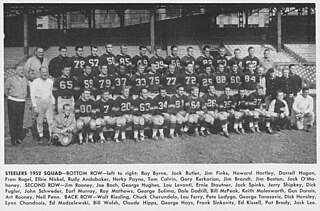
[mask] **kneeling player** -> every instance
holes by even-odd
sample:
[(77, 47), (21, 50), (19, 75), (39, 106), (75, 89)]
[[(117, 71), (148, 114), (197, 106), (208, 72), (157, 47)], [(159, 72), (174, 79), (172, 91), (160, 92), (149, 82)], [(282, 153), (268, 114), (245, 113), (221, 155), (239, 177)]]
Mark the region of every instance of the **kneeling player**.
[(253, 114), (254, 113), (250, 112), (248, 105), (248, 97), (249, 96), (245, 95), (245, 89), (240, 87), (238, 91), (238, 94), (236, 94), (233, 96), (235, 101), (235, 118), (234, 129), (236, 133), (241, 134), (239, 133), (245, 134), (245, 132), (243, 128), (243, 120), (245, 117), (249, 117), (249, 118), (253, 116)]
[(271, 119), (270, 112), (266, 111), (265, 106), (266, 106), (265, 101), (265, 99), (264, 90), (262, 86), (258, 85), (256, 91), (252, 93), (248, 96), (249, 107), (253, 114), (253, 120), (252, 122), (252, 118), (249, 123), (250, 130), (254, 133), (255, 131), (259, 133), (261, 132), (258, 125), (260, 118), (261, 117), (265, 117), (266, 126), (268, 134), (269, 133), (271, 133), (270, 123)]
[(114, 138), (115, 142), (118, 143), (119, 141), (119, 136), (121, 131), (122, 141), (125, 141), (126, 137), (125, 132), (126, 127), (132, 123), (133, 118), (132, 114), (133, 110), (133, 100), (131, 96), (129, 96), (130, 92), (130, 88), (127, 86), (123, 86), (122, 89), (122, 95), (116, 98), (115, 103), (114, 110), (116, 113), (117, 119), (116, 124), (116, 128)]
[[(168, 106), (170, 103), (170, 98), (171, 97), (167, 96), (167, 92), (165, 88), (161, 86), (160, 90), (160, 94), (156, 96), (153, 100), (154, 104), (153, 103), (154, 108), (154, 112), (153, 121), (154, 124), (153, 129), (153, 134), (152, 136), (155, 141), (159, 140), (159, 139), (165, 141), (164, 133), (164, 129), (163, 128), (165, 123), (167, 123), (167, 126), (168, 124), (171, 132), (174, 133), (175, 127), (176, 119), (174, 115), (169, 114), (168, 110)], [(160, 135), (158, 139), (157, 135), (157, 134), (158, 130)]]
[(208, 93), (204, 94), (203, 98), (206, 104), (207, 111), (204, 115), (204, 120), (207, 125), (206, 128), (206, 135), (210, 135), (210, 130), (214, 125), (215, 120), (218, 116), (218, 109), (219, 107), (217, 103), (219, 98), (218, 95), (215, 94), (215, 88), (213, 84), (212, 84), (208, 86)]
[[(134, 114), (133, 118), (134, 126), (133, 124), (134, 136), (134, 140), (137, 142), (144, 141), (145, 136), (144, 133), (144, 129), (147, 123), (151, 124), (152, 119), (152, 115), (153, 109), (151, 105), (152, 105), (152, 99), (149, 97), (147, 97), (148, 93), (148, 89), (146, 87), (142, 87), (140, 91), (140, 96), (134, 100), (133, 104), (134, 108)], [(140, 140), (138, 137), (140, 131)]]
[(86, 142), (88, 142), (88, 133), (89, 135), (89, 139), (92, 143), (93, 141), (93, 132), (96, 128), (96, 124), (94, 118), (93, 118), (95, 114), (95, 103), (91, 98), (90, 100), (91, 94), (91, 93), (90, 89), (85, 89), (82, 94), (81, 98), (76, 102), (75, 106), (76, 126), (78, 132), (79, 138), (79, 144), (83, 144), (83, 136), (84, 134), (86, 138)]
[[(188, 99), (188, 98), (184, 93), (184, 87), (180, 86), (178, 86), (176, 92), (176, 94), (171, 97), (171, 101), (169, 106), (172, 110), (173, 115), (176, 117), (177, 135), (180, 134), (182, 139), (186, 138), (185, 137), (183, 132), (187, 132), (188, 130), (188, 128), (183, 129), (183, 125), (186, 121), (187, 122), (189, 114), (185, 111), (187, 111), (189, 106), (190, 106)], [(171, 131), (170, 129), (170, 138), (174, 138), (174, 131)]]
[(274, 118), (274, 126), (278, 132), (281, 128), (283, 131), (286, 127), (287, 126), (290, 130), (291, 128), (291, 119), (289, 115), (289, 111), (287, 103), (284, 99), (283, 101), (284, 94), (282, 91), (278, 91), (277, 94), (276, 99), (272, 100), (269, 106), (269, 110), (268, 110), (273, 118)]
[(108, 89), (104, 89), (102, 93), (101, 97), (102, 98), (97, 101), (96, 102), (96, 117), (97, 115), (96, 123), (97, 131), (99, 134), (100, 138), (100, 142), (104, 144), (105, 140), (103, 133), (103, 129), (104, 127), (108, 128), (115, 125), (117, 121), (117, 119), (114, 115), (113, 109), (114, 105), (114, 101), (111, 97), (110, 92)]
[(195, 86), (191, 88), (191, 95), (189, 98), (189, 104), (190, 102), (189, 110), (188, 114), (189, 113), (187, 125), (186, 124), (185, 131), (187, 131), (190, 127), (194, 128), (194, 135), (197, 136), (199, 135), (198, 127), (199, 127), (201, 123), (200, 134), (202, 136), (206, 136), (204, 132), (205, 128), (202, 123), (203, 123), (204, 117), (204, 113), (207, 112), (207, 108), (206, 107), (205, 102), (202, 97), (201, 99), (199, 96), (199, 88)]

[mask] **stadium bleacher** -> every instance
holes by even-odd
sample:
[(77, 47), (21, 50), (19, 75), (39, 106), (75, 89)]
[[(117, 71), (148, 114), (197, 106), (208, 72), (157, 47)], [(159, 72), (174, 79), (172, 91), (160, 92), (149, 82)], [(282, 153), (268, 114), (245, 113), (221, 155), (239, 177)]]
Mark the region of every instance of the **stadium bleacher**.
[(308, 62), (316, 62), (316, 44), (285, 44), (285, 46), (303, 58)]

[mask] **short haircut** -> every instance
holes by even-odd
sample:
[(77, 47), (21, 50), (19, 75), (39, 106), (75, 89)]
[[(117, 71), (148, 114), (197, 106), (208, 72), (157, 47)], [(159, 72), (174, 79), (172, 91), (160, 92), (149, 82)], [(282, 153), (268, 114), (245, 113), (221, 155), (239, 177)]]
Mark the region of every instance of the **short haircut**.
[(258, 90), (259, 89), (263, 89), (263, 87), (259, 84), (257, 84), (256, 89)]
[(164, 86), (160, 86), (159, 88), (159, 92), (161, 92), (163, 90), (167, 91), (165, 87)]
[(15, 65), (15, 69), (17, 69), (19, 67), (23, 67), (25, 66), (21, 63), (19, 63)]
[(110, 93), (110, 90), (108, 89), (103, 89), (102, 92), (104, 93), (108, 92), (106, 93)]
[(224, 66), (224, 63), (221, 61), (217, 63), (217, 66), (221, 65)]
[(35, 48), (35, 52), (39, 49), (43, 49), (44, 51), (44, 47), (40, 46), (38, 46)]
[(207, 45), (206, 44), (203, 48), (203, 52), (204, 51), (207, 49), (211, 50), (209, 49), (211, 48)]
[(108, 41), (106, 42), (105, 43), (105, 48), (107, 45), (111, 45), (112, 47), (112, 43)]
[(230, 65), (232, 66), (234, 65), (238, 66), (238, 63), (237, 62), (234, 62)]
[(163, 49), (159, 46), (157, 46), (156, 45), (155, 50), (160, 50), (158, 49), (162, 50)]
[(174, 48), (178, 48), (178, 46), (177, 45), (173, 45), (171, 46), (171, 50), (172, 52)]
[(89, 88), (85, 88), (83, 91), (83, 93), (87, 91), (90, 92), (91, 95), (91, 89)]
[(266, 52), (270, 52), (270, 50), (268, 48), (264, 50), (264, 54)]
[(70, 107), (70, 104), (67, 103), (63, 105), (63, 109), (67, 108), (65, 107)]
[(227, 49), (223, 46), (222, 46), (218, 48), (220, 49), (219, 50)]
[(223, 89), (226, 90), (227, 88), (230, 89), (230, 88), (231, 87), (227, 86)]
[(90, 47), (90, 49), (91, 51), (94, 47), (94, 49), (98, 49), (98, 47), (93, 45)]
[(144, 47), (146, 50), (146, 46), (141, 46), (143, 45), (139, 46), (139, 50), (142, 50)]
[(238, 51), (242, 51), (238, 48), (234, 49), (234, 52)]
[(269, 73), (274, 73), (276, 71), (272, 68), (269, 68), (267, 72), (267, 73), (271, 74)]
[(205, 69), (209, 67), (210, 67), (211, 71), (212, 70), (211, 65), (207, 64), (206, 64), (202, 67)]
[(181, 88), (185, 89), (183, 88), (185, 87), (181, 85), (177, 85), (176, 90), (177, 91)]
[(303, 87), (302, 90), (302, 92), (309, 91), (309, 88), (307, 87)]
[(283, 91), (282, 90), (278, 90), (276, 91), (276, 95), (277, 97), (279, 93), (283, 93)]
[(65, 63), (63, 66), (63, 68), (72, 68), (72, 67), (71, 63), (67, 62), (69, 63)]
[(64, 50), (64, 49), (67, 50), (67, 47), (65, 46), (60, 46), (59, 49), (59, 51)]
[(247, 64), (249, 68), (249, 65), (253, 65), (254, 67), (254, 63), (250, 62)]
[(248, 49), (249, 52), (251, 49), (254, 49), (253, 45), (252, 47), (251, 45)]
[(77, 45), (75, 48), (76, 51), (79, 51), (77, 50), (81, 48), (82, 49), (83, 49), (83, 45)]
[(120, 45), (120, 48), (125, 47), (127, 47), (127, 44), (124, 43)]
[(108, 63), (106, 62), (102, 62), (100, 65), (100, 69), (103, 65), (104, 66), (108, 67)]
[(242, 86), (240, 86), (238, 90), (238, 93), (240, 93), (240, 90), (244, 90), (246, 89)]
[(130, 91), (130, 87), (128, 86), (122, 86), (122, 91), (127, 90), (125, 89), (129, 89)]
[(290, 64), (289, 67), (290, 70), (293, 66), (297, 66), (294, 64)]
[(142, 90), (147, 90), (148, 92), (148, 88), (145, 86), (144, 86), (140, 88), (140, 93), (142, 93)]
[(193, 47), (187, 47), (187, 51), (188, 53), (190, 49), (193, 49)]
[(191, 89), (191, 91), (193, 91), (197, 89), (199, 90), (199, 87), (197, 86), (192, 86)]

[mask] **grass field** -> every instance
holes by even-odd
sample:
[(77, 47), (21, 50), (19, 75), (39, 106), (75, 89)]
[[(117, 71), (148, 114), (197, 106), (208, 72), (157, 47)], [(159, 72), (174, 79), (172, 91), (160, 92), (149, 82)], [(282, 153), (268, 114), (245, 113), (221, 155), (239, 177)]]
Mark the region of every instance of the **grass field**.
[[(10, 138), (5, 138), (5, 164), (108, 164), (155, 163), (190, 163), (194, 164), (201, 163), (213, 164), (226, 163), (316, 163), (316, 128), (311, 132), (293, 130), (286, 130), (270, 135), (265, 133), (261, 134), (232, 135), (229, 139), (219, 135), (213, 135), (203, 138), (190, 137), (184, 140), (171, 140), (169, 139), (165, 142), (158, 142), (148, 139), (141, 143), (134, 143), (132, 139), (122, 143), (107, 142), (103, 144), (99, 143), (90, 143), (82, 145), (74, 144), (67, 147), (53, 146), (42, 146), (37, 144), (32, 138), (30, 130), (20, 146), (12, 146), (10, 142)], [(31, 102), (27, 102), (25, 117), (24, 127), (30, 127), (30, 112), (28, 109)], [(5, 114), (5, 137), (9, 137), (8, 128), (7, 114)], [(5, 112), (7, 110), (5, 102)]]

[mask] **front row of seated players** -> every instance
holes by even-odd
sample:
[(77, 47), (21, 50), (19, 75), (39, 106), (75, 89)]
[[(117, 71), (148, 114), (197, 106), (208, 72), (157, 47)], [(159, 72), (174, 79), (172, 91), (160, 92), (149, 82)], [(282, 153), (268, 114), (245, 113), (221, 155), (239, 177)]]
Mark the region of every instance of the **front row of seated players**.
[[(164, 87), (159, 87), (159, 94), (152, 98), (148, 97), (148, 89), (144, 87), (140, 89), (140, 95), (134, 100), (129, 94), (131, 89), (127, 86), (122, 87), (121, 95), (115, 99), (111, 98), (110, 89), (104, 89), (99, 100), (95, 101), (92, 98), (92, 94), (89, 89), (85, 89), (82, 94), (80, 99), (75, 103), (75, 113), (76, 123), (71, 120), (75, 117), (70, 113), (70, 105), (66, 103), (63, 107), (63, 112), (57, 115), (55, 119), (53, 133), (53, 139), (59, 139), (62, 145), (67, 145), (70, 141), (70, 134), (77, 133), (81, 145), (84, 139), (93, 142), (93, 132), (99, 133), (100, 141), (103, 143), (105, 139), (103, 132), (104, 127), (108, 128), (115, 127), (114, 138), (115, 142), (125, 141), (126, 137), (125, 131), (128, 126), (132, 127), (135, 142), (142, 142), (145, 138), (144, 130), (148, 125), (152, 130), (152, 138), (157, 141), (160, 140), (165, 140), (164, 127), (168, 128), (168, 137), (174, 139), (180, 136), (183, 140), (191, 128), (195, 132), (189, 135), (199, 136), (197, 135), (205, 136), (210, 135), (213, 130), (216, 120), (219, 120), (222, 132), (227, 137), (229, 137), (229, 131), (228, 127), (229, 123), (233, 124), (233, 131), (237, 134), (245, 134), (244, 126), (248, 125), (248, 131), (261, 133), (259, 126), (259, 122), (265, 122), (266, 133), (272, 133), (271, 121), (274, 129), (279, 130), (287, 128), (291, 130), (291, 120), (287, 103), (283, 99), (284, 93), (278, 90), (276, 98), (270, 102), (268, 111), (265, 107), (265, 96), (263, 93), (263, 87), (257, 86), (256, 91), (246, 97), (244, 88), (240, 88), (237, 94), (231, 96), (231, 91), (229, 87), (225, 87), (224, 92), (221, 96), (217, 96), (214, 85), (209, 85), (208, 92), (203, 97), (199, 97), (199, 88), (195, 86), (191, 88), (191, 93), (189, 97), (185, 94), (184, 86), (178, 86), (175, 94), (170, 97)], [(304, 88), (301, 96), (301, 100), (296, 100), (293, 107), (295, 117), (299, 123), (300, 130), (304, 117), (306, 119), (309, 132), (314, 120), (313, 107), (305, 103), (308, 99), (308, 89)], [(76, 125), (74, 129), (71, 125)]]

